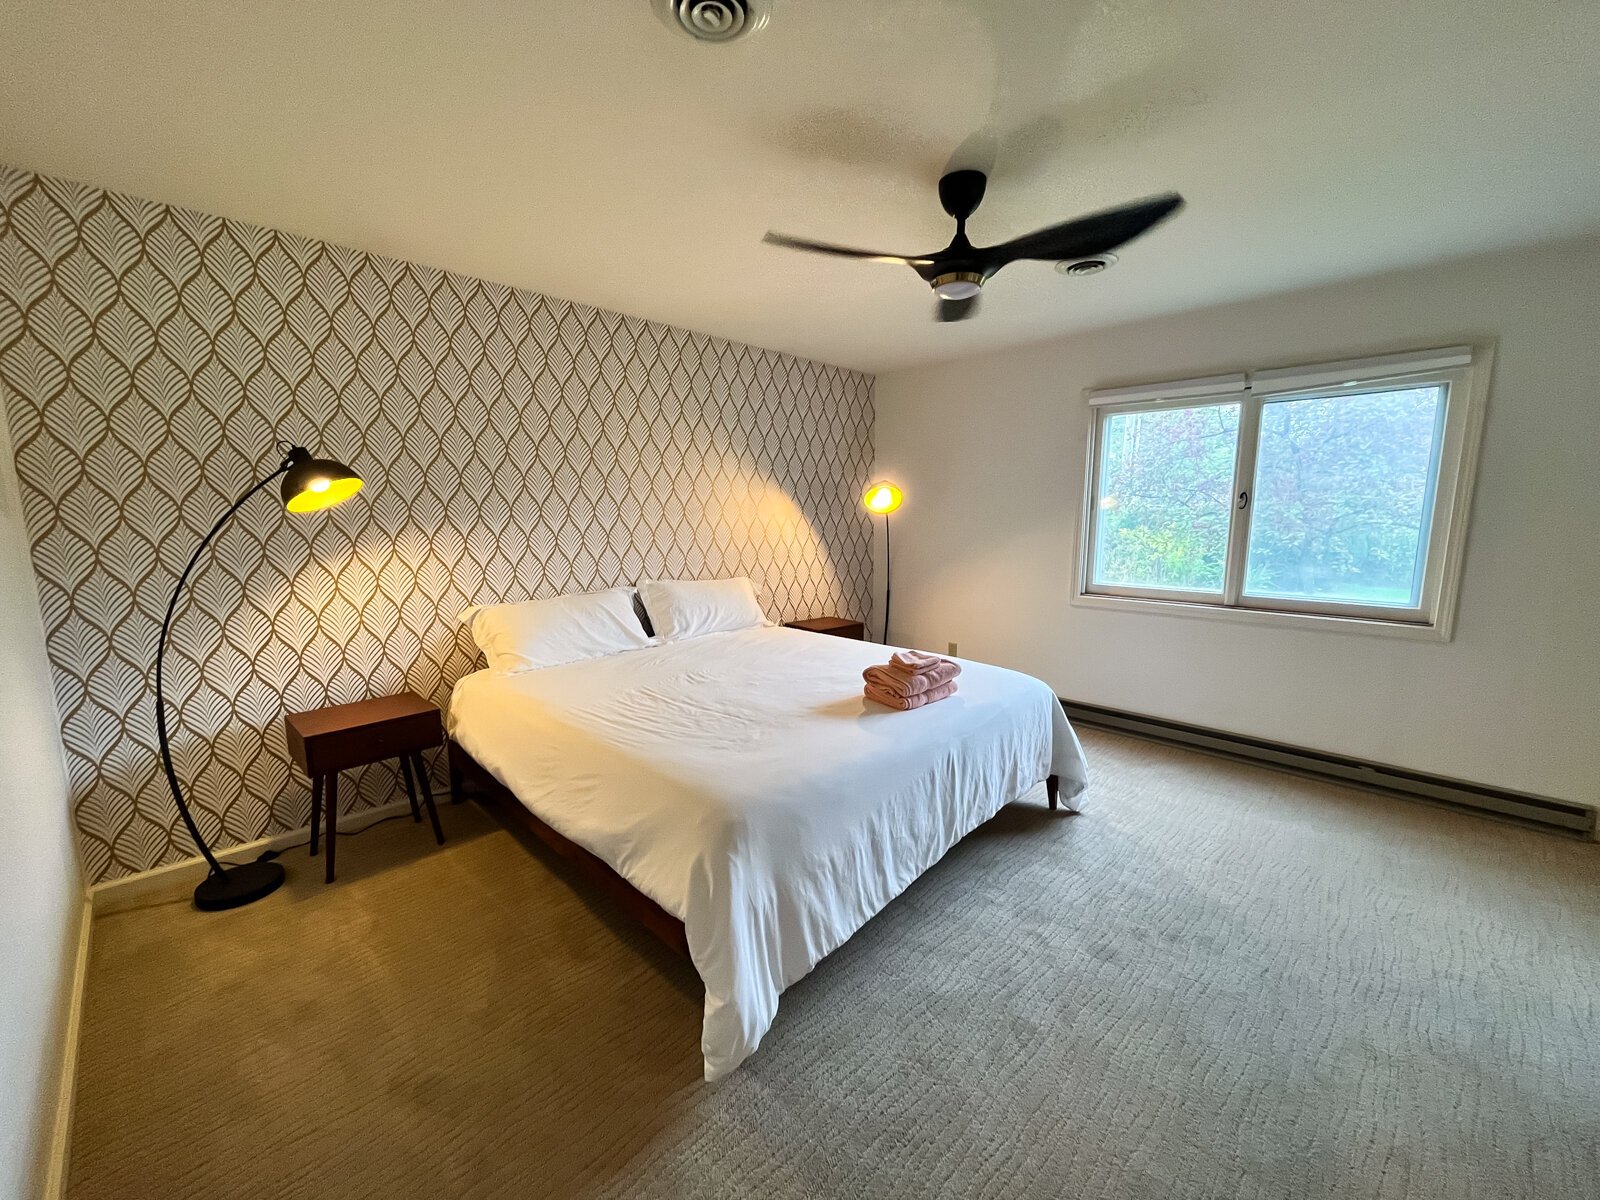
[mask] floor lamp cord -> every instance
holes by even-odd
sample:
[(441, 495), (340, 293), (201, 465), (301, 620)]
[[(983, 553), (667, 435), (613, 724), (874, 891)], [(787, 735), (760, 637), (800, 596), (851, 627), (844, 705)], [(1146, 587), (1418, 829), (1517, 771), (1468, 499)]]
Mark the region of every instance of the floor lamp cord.
[(885, 607), (883, 625), (883, 644), (889, 644), (889, 630), (890, 604), (892, 592), (889, 518), (887, 512), (884, 516), (885, 536)]

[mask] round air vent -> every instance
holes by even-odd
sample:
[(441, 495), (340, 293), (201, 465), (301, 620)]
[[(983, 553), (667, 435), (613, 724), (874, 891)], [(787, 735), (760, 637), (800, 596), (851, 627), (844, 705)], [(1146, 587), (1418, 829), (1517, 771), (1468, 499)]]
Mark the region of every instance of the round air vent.
[(1055, 265), (1056, 271), (1065, 275), (1077, 277), (1098, 274), (1113, 266), (1118, 260), (1118, 256), (1112, 253), (1107, 253), (1083, 259), (1058, 261)]
[(766, 23), (772, 0), (653, 0), (658, 13), (669, 26), (698, 41), (712, 43), (725, 43), (739, 39), (759, 29)]

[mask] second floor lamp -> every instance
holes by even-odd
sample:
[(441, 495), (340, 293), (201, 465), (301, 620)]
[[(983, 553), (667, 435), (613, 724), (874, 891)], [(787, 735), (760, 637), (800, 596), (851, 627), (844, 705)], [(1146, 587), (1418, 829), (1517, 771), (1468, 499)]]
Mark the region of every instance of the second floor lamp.
[(864, 491), (862, 501), (869, 512), (883, 516), (885, 535), (885, 603), (883, 623), (883, 643), (888, 644), (891, 591), (891, 566), (889, 536), (889, 515), (895, 512), (902, 504), (905, 495), (900, 488), (887, 480), (882, 480), (871, 484)]

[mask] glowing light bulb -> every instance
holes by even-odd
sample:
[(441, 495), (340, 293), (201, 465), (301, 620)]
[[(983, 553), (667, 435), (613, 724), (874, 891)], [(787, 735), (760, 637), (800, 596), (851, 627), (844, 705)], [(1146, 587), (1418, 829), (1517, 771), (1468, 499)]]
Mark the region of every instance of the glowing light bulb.
[(885, 480), (869, 485), (863, 494), (862, 503), (871, 512), (878, 514), (888, 514), (897, 510), (903, 500), (903, 494), (899, 488)]

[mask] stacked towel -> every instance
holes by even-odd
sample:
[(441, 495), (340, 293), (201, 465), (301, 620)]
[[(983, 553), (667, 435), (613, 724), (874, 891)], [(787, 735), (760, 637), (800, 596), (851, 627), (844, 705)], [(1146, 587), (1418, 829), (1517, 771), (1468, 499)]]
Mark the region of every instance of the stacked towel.
[(960, 671), (959, 665), (953, 662), (945, 661), (923, 672), (906, 673), (889, 666), (872, 666), (863, 672), (864, 681), (904, 697), (916, 696), (946, 685), (951, 685)]
[(955, 680), (961, 669), (958, 663), (937, 656), (915, 651), (902, 651), (894, 654), (888, 664), (867, 668), (863, 673), (865, 683), (864, 694), (869, 700), (903, 711), (915, 709), (948, 697), (957, 691)]
[(956, 692), (957, 688), (953, 682), (947, 683), (915, 695), (901, 695), (878, 686), (870, 682), (865, 685), (864, 694), (867, 699), (890, 708), (907, 711), (944, 699)]

